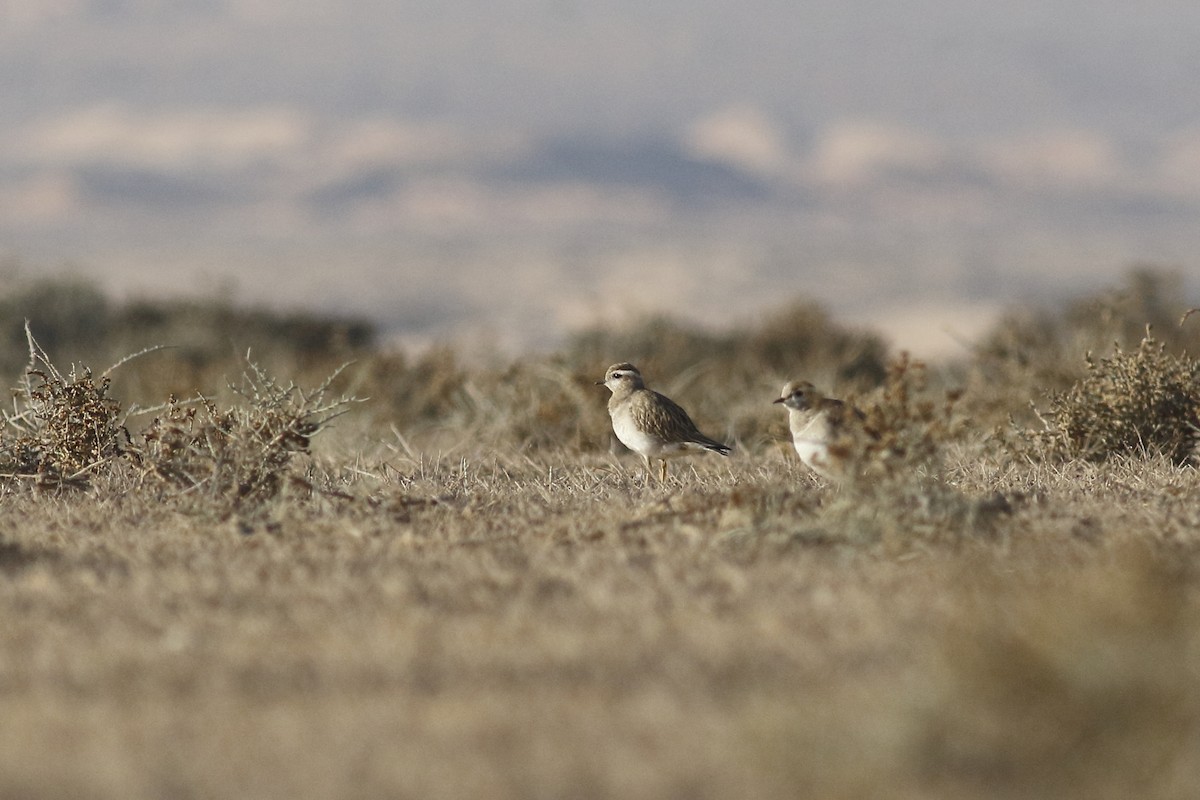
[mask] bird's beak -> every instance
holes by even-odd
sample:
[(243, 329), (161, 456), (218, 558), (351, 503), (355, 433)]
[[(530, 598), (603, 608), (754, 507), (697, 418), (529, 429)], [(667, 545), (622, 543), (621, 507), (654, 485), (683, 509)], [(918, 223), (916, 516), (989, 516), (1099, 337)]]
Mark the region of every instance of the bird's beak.
[(595, 382), (595, 385), (600, 386), (607, 384), (604, 380), (600, 380)]
[(786, 398), (785, 397), (781, 397), (771, 402), (774, 404), (782, 403), (785, 402)]

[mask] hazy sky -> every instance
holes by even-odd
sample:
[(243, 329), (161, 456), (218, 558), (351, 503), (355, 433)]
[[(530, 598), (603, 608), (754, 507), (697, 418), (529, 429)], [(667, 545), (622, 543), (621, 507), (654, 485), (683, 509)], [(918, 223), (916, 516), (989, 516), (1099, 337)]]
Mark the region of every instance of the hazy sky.
[(452, 3), (172, 0), (0, 0), (0, 252), (29, 270), (69, 266), (120, 291), (204, 291), (224, 282), (245, 298), (361, 311), (412, 335), (474, 330), (518, 344), (546, 342), (577, 326), (659, 310), (717, 323), (742, 319), (783, 298), (806, 293), (858, 319), (928, 319), (923, 309), (966, 302), (981, 308), (1110, 280), (1136, 260), (1155, 261), (1195, 272), (1200, 235), (1200, 3), (1156, 2), (914, 0), (910, 2), (738, 0), (695, 2), (508, 0)]

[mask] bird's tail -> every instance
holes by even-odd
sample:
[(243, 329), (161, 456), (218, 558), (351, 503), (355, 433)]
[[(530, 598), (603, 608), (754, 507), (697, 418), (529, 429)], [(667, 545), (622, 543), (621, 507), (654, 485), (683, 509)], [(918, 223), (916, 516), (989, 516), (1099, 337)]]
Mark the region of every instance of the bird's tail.
[(707, 450), (718, 453), (723, 456), (728, 456), (732, 451), (732, 447), (723, 443), (705, 437), (696, 441), (695, 443)]

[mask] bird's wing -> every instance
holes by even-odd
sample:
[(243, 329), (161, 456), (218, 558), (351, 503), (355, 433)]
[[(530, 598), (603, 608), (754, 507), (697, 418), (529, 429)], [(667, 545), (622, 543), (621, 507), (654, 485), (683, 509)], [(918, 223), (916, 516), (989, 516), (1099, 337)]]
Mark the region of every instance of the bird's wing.
[(683, 408), (666, 396), (647, 389), (645, 394), (640, 394), (635, 401), (632, 409), (639, 426), (661, 433), (665, 439), (671, 441), (695, 443), (715, 449), (727, 451), (727, 446), (704, 435)]

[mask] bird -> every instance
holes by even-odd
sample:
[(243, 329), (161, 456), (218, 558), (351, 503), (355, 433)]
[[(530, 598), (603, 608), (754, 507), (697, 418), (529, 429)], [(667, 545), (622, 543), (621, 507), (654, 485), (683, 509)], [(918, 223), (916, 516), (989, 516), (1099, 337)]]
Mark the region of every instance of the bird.
[(870, 434), (864, 425), (866, 418), (862, 411), (840, 400), (825, 396), (809, 381), (790, 381), (782, 387), (781, 396), (772, 402), (787, 406), (793, 443), (799, 457), (815, 473), (829, 480), (837, 482), (845, 478), (850, 468), (848, 452), (835, 444), (856, 426)]
[(705, 450), (728, 456), (732, 448), (703, 434), (682, 407), (669, 398), (646, 387), (640, 371), (631, 363), (623, 362), (609, 366), (602, 381), (597, 381), (597, 385), (605, 385), (612, 393), (608, 405), (614, 433), (624, 445), (641, 456), (645, 464), (648, 475), (652, 474), (652, 458), (661, 461), (660, 481), (665, 482), (667, 474), (667, 459)]

